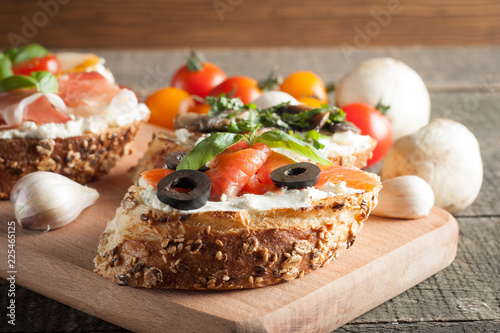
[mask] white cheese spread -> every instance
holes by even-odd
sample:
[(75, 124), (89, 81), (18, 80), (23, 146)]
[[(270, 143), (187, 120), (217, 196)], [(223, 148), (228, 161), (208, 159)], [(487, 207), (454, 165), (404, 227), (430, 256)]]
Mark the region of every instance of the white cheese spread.
[(122, 89), (120, 93), (114, 97), (105, 111), (87, 116), (75, 116), (69, 107), (66, 112), (70, 114), (71, 120), (62, 124), (54, 123), (50, 123), (39, 125), (33, 122), (28, 121), (24, 122), (20, 128), (0, 131), (0, 139), (27, 138), (47, 139), (64, 138), (79, 136), (86, 133), (98, 133), (114, 127), (120, 127), (138, 121), (147, 119), (149, 114), (149, 110), (145, 104), (138, 102), (134, 93), (127, 89)]
[(311, 202), (343, 194), (350, 194), (361, 193), (362, 191), (346, 187), (345, 181), (338, 184), (327, 183), (319, 189), (311, 187), (305, 189), (295, 190), (291, 190), (284, 188), (280, 191), (276, 192), (269, 192), (263, 195), (245, 194), (238, 197), (229, 199), (223, 195), (220, 201), (208, 201), (206, 205), (200, 208), (194, 210), (184, 211), (178, 210), (161, 202), (156, 195), (156, 190), (141, 177), (138, 184), (145, 189), (139, 193), (145, 205), (168, 213), (169, 212), (177, 211), (187, 213), (195, 213), (211, 211), (259, 211), (283, 208), (292, 208), (296, 209), (313, 206)]

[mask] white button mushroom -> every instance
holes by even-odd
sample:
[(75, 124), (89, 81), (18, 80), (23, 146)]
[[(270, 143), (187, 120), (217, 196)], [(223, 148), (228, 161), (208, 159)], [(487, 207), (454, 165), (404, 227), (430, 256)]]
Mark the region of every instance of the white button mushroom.
[(356, 102), (360, 102), (375, 106), (381, 101), (383, 105), (391, 106), (386, 116), (391, 120), (394, 141), (403, 136), (413, 133), (428, 123), (430, 115), (430, 97), (423, 80), (414, 70), (402, 62), (391, 58), (375, 58), (366, 61), (349, 71), (340, 81), (335, 90), (335, 97), (336, 103), (339, 107)]
[(480, 190), (483, 177), (483, 167), (478, 143), (475, 137), (466, 127), (459, 123), (448, 119), (435, 119), (429, 124), (413, 134), (404, 137), (395, 142), (386, 156), (381, 171), (381, 176), (383, 180), (404, 175), (415, 175), (421, 177), (431, 185), (435, 198), (435, 205), (452, 213), (464, 209), (474, 201)]

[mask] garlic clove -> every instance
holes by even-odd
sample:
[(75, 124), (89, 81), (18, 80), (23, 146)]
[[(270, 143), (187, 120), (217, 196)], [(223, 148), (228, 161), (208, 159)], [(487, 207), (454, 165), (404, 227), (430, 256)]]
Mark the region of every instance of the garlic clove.
[(47, 231), (65, 226), (77, 218), (84, 209), (90, 206), (98, 199), (99, 195), (96, 190), (82, 185), (66, 177), (52, 172), (38, 171), (27, 175), (18, 180), (11, 192), (10, 200), (13, 205), (16, 218), (19, 224), (23, 227)]
[(373, 215), (396, 218), (409, 219), (414, 219), (423, 217), (428, 215), (434, 204), (434, 194), (430, 185), (424, 180), (418, 176), (408, 175), (388, 179), (382, 182), (383, 187), (379, 193), (378, 200), (378, 204), (372, 212)]

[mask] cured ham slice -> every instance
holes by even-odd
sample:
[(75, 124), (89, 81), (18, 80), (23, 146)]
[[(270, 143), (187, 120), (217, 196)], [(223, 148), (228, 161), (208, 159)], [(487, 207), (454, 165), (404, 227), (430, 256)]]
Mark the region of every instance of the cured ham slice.
[(38, 124), (53, 123), (65, 123), (71, 119), (65, 112), (66, 107), (62, 99), (57, 95), (50, 93), (36, 93), (32, 91), (12, 91), (10, 92), (4, 92), (0, 93), (0, 129), (7, 129), (19, 127), (25, 121), (31, 121)]
[(85, 106), (97, 111), (103, 111), (110, 104), (114, 97), (120, 93), (121, 89), (107, 80), (104, 76), (97, 72), (74, 72), (61, 76), (59, 79), (59, 95), (68, 107), (72, 107)]

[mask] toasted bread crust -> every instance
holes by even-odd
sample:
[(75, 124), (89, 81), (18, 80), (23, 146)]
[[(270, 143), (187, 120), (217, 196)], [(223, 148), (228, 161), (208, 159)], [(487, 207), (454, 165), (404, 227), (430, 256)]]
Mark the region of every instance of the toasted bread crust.
[[(136, 165), (129, 170), (129, 176), (132, 180), (134, 184), (138, 184), (140, 178), (140, 174), (144, 171), (165, 167), (165, 157), (169, 152), (178, 151), (188, 151), (192, 149), (192, 147), (188, 147), (178, 144), (175, 140), (175, 133), (167, 131), (156, 134), (150, 143), (146, 152)], [(370, 149), (357, 152), (351, 155), (343, 156), (336, 156), (328, 159), (335, 165), (362, 168), (366, 166), (367, 162), (372, 156), (372, 152), (376, 145), (376, 141), (372, 139), (372, 143)]]
[(218, 211), (187, 214), (163, 212), (144, 205), (139, 194), (142, 188), (133, 185), (117, 210), (115, 218), (109, 222), (99, 241), (98, 254), (94, 260), (96, 273), (120, 285), (150, 288), (191, 289), (216, 289), (220, 290), (262, 287), (295, 279), (324, 265), (338, 256), (341, 251), (351, 246), (364, 221), (377, 203), (377, 191), (348, 195), (338, 195), (315, 202), (311, 207), (296, 209), (290, 208), (274, 209), (263, 211)]
[(100, 133), (90, 133), (75, 137), (50, 139), (0, 139), (0, 199), (8, 199), (12, 188), (16, 181), (25, 175), (37, 171), (50, 171), (61, 174), (82, 184), (101, 177), (107, 173), (123, 155), (130, 153), (130, 146), (142, 123), (138, 121), (121, 127), (112, 128)]

